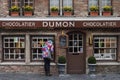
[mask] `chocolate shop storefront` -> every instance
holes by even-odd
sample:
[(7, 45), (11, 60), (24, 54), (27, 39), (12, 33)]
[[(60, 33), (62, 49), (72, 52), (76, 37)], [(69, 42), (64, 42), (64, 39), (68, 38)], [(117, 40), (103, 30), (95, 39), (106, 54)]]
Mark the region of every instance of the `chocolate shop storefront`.
[(71, 74), (87, 74), (88, 72), (88, 65), (87, 61), (88, 57), (92, 55), (96, 57), (97, 61), (96, 73), (115, 73), (120, 72), (120, 23), (120, 19), (118, 18), (96, 18), (98, 19), (90, 18), (76, 18), (72, 17), (74, 18), (43, 18), (45, 19), (39, 18), (26, 18), (28, 19), (22, 18), (18, 18), (20, 19), (14, 18), (1, 18), (0, 21), (0, 71), (3, 72), (27, 72), (44, 74), (43, 63), (44, 65), (43, 60), (41, 54), (42, 54), (41, 47), (42, 47), (44, 42), (48, 40), (52, 40), (54, 44), (54, 53), (52, 59), (53, 59), (51, 63), (51, 72), (54, 74), (58, 73), (57, 64), (58, 57), (59, 55), (63, 55), (66, 57), (67, 61), (66, 73)]

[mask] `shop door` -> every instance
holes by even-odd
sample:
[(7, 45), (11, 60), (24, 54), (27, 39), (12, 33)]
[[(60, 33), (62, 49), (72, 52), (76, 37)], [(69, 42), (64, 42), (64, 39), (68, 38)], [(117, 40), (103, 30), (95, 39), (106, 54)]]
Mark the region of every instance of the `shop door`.
[(84, 38), (83, 34), (79, 33), (71, 33), (73, 34), (69, 34), (68, 37), (68, 45), (67, 60), (67, 73), (70, 74), (84, 74), (85, 72), (85, 54), (84, 50), (85, 52), (84, 47)]

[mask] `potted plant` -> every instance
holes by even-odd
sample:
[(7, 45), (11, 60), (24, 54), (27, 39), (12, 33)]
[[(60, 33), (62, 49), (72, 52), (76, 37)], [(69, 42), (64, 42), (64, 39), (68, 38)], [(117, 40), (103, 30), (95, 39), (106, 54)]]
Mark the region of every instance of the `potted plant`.
[(103, 16), (110, 16), (112, 11), (112, 6), (104, 6), (103, 9)]
[(88, 63), (89, 71), (91, 72), (95, 72), (96, 60), (97, 59), (93, 56), (90, 56), (88, 59)]
[(58, 59), (58, 70), (59, 74), (65, 74), (66, 62), (66, 58), (63, 56), (59, 56)]
[(28, 5), (27, 5), (23, 7), (24, 9), (24, 16), (32, 16), (33, 11), (33, 7)]
[(73, 11), (72, 7), (68, 6), (64, 6), (66, 7), (63, 7), (64, 16), (71, 16), (72, 14), (72, 9)]
[(53, 16), (58, 16), (58, 14), (59, 8), (55, 6), (54, 6), (50, 8), (51, 12), (50, 15)]
[(11, 16), (19, 16), (20, 8), (17, 6), (13, 6), (9, 9), (10, 11)]
[(98, 14), (99, 8), (96, 6), (91, 6), (90, 9), (90, 15), (93, 16), (98, 16)]

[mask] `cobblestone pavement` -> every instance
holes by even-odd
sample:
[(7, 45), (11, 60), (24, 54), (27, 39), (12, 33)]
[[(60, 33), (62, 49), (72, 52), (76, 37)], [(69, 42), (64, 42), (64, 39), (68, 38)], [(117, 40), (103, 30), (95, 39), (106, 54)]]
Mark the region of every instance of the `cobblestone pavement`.
[(35, 74), (30, 74), (26, 73), (28, 74), (22, 73), (0, 73), (0, 80), (120, 80), (120, 74), (104, 74), (90, 75), (85, 75), (87, 74), (81, 75), (67, 75), (69, 74), (65, 75), (53, 76), (47, 77), (43, 75)]

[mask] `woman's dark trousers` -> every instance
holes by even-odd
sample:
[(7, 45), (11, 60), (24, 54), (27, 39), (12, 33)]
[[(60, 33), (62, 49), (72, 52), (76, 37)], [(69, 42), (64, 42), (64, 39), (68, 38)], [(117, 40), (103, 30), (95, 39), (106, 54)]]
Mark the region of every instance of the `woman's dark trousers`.
[(48, 76), (50, 75), (50, 58), (44, 58), (44, 63), (45, 75)]

